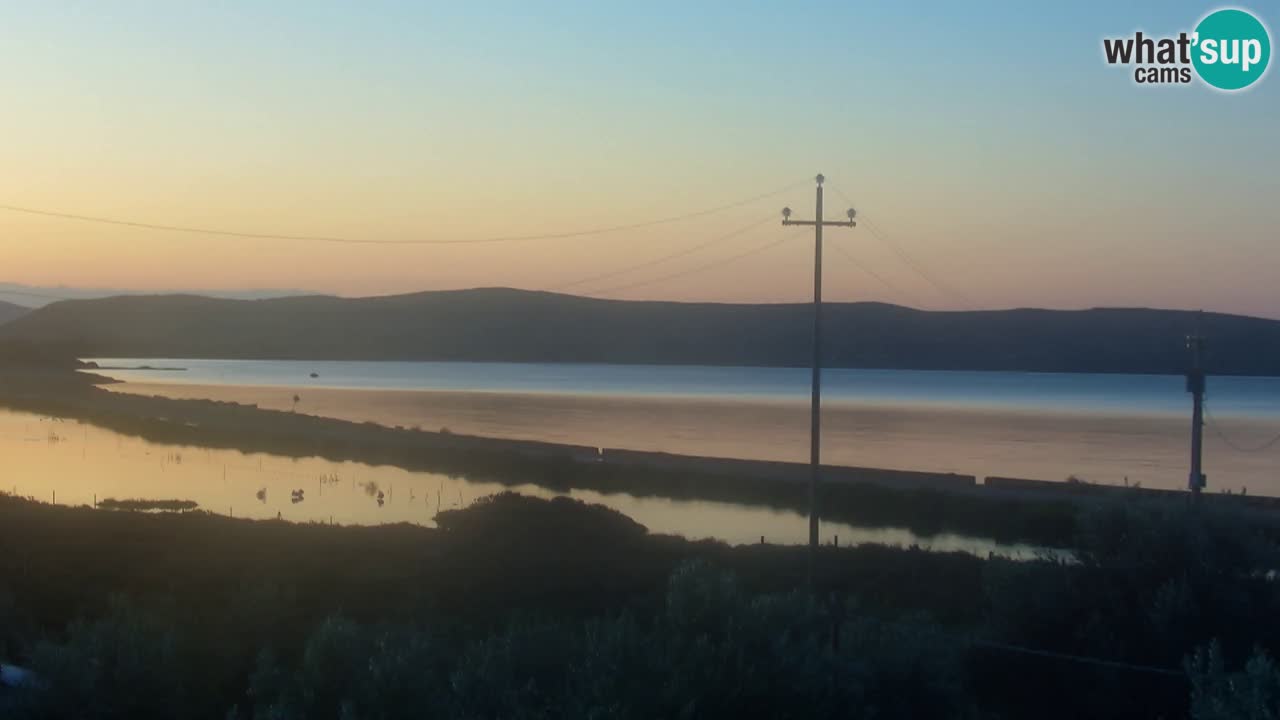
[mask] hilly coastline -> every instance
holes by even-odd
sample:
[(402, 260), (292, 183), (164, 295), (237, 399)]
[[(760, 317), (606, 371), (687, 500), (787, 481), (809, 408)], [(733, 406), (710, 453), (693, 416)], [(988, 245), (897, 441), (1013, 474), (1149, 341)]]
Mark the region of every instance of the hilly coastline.
[[(550, 362), (778, 366), (806, 366), (810, 360), (811, 307), (807, 304), (742, 304), (623, 301), (497, 288), (360, 298), (310, 296), (255, 300), (230, 300), (187, 295), (127, 296), (53, 303), (0, 325), (0, 346), (33, 348), (83, 357), (129, 357)], [(881, 303), (833, 303), (826, 305), (824, 361), (829, 367), (1064, 372), (1181, 373), (1187, 366), (1185, 335), (1198, 331), (1209, 339), (1205, 366), (1214, 374), (1280, 375), (1280, 321), (1225, 314), (1152, 309), (925, 311)]]

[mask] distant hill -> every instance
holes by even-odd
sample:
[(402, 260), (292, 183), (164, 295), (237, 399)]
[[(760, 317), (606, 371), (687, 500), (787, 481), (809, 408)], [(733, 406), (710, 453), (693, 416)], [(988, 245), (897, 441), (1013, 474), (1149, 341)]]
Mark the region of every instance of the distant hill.
[[(318, 296), (255, 300), (231, 300), (182, 295), (129, 297), (57, 302), (0, 326), (0, 343), (33, 344), (83, 356), (394, 360), (446, 360), (805, 366), (810, 362), (811, 307), (806, 304), (724, 304), (618, 301), (505, 289), (479, 289), (351, 299)], [(1185, 337), (1196, 325), (1197, 313), (1154, 309), (1014, 310), (934, 313), (879, 303), (839, 303), (826, 306), (825, 363), (841, 367), (1089, 372), (1179, 373), (1186, 367)], [(1213, 373), (1280, 375), (1280, 321), (1205, 312), (1198, 321), (1209, 341), (1208, 366)]]
[[(140, 295), (173, 294), (172, 290), (142, 291), (106, 288), (54, 286), (37, 286), (8, 282), (0, 282), (0, 300), (7, 299), (16, 300), (29, 307), (38, 308), (60, 300), (79, 299), (94, 299), (126, 295)], [(232, 299), (260, 299), (307, 295), (315, 293), (293, 289), (262, 288), (242, 290), (208, 290), (186, 291), (186, 294)]]
[(30, 312), (30, 308), (0, 300), (0, 324), (4, 324)]

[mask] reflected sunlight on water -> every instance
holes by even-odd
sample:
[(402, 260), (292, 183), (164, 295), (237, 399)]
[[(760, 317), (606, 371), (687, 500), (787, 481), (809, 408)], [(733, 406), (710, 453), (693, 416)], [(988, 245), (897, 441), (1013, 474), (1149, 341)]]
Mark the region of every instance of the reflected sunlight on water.
[[(153, 443), (85, 423), (0, 410), (0, 450), (6, 459), (0, 490), (64, 505), (92, 505), (95, 498), (190, 499), (206, 511), (239, 517), (347, 524), (411, 523), (433, 527), (436, 512), (466, 506), (478, 498), (509, 489), (543, 498), (562, 494), (617, 509), (657, 533), (676, 534), (695, 539), (712, 538), (736, 544), (758, 542), (762, 535), (769, 543), (800, 544), (807, 540), (807, 520), (799, 513), (726, 503), (652, 498), (584, 491), (557, 493), (532, 485), (508, 486), (392, 467), (226, 450)], [(841, 545), (870, 542), (963, 551), (983, 555), (990, 551), (1019, 556), (1031, 556), (1035, 548), (947, 534), (924, 538), (902, 528), (860, 528), (838, 523), (823, 523), (824, 542), (838, 536)]]

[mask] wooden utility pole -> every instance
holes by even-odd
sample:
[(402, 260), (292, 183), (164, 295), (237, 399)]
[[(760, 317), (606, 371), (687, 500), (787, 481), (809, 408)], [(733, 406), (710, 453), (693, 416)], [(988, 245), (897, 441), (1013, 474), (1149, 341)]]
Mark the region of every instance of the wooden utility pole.
[(1187, 373), (1186, 385), (1193, 398), (1191, 446), (1191, 464), (1189, 476), (1189, 487), (1194, 501), (1199, 501), (1202, 489), (1207, 485), (1207, 480), (1202, 471), (1203, 398), (1206, 384), (1201, 355), (1205, 339), (1197, 334), (1187, 337), (1187, 346), (1191, 353), (1191, 365)]
[(821, 398), (822, 298), (822, 270), (823, 228), (827, 226), (844, 227), (854, 227), (855, 210), (849, 208), (846, 221), (828, 221), (823, 219), (823, 188), (824, 176), (820, 174), (816, 176), (816, 201), (814, 221), (791, 220), (791, 208), (783, 208), (783, 225), (813, 226), (815, 230), (815, 246), (811, 395), (811, 431), (810, 478), (808, 490), (809, 532), (808, 574), (810, 585), (813, 584), (819, 538), (819, 518), (818, 497), (821, 463), (820, 450)]

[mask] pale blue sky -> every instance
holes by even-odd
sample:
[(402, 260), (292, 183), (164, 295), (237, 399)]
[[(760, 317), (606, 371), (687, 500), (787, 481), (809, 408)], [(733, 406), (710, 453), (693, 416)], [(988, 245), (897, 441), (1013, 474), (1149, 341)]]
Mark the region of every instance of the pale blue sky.
[[(0, 204), (235, 229), (384, 238), (467, 237), (574, 229), (640, 220), (723, 204), (822, 172), (916, 258), (978, 307), (1128, 305), (1199, 307), (1280, 316), (1274, 285), (1280, 270), (1279, 82), (1273, 72), (1250, 92), (1226, 96), (1200, 86), (1143, 88), (1101, 58), (1102, 37), (1185, 31), (1216, 5), (1188, 2), (764, 3), (760, 2), (338, 3), (280, 1), (269, 3), (0, 3), (1, 88), (0, 149), (9, 170), (0, 181)], [(165, 234), (0, 213), (0, 244), (7, 281), (128, 287), (299, 286), (351, 295), (485, 284), (545, 288), (674, 252), (789, 205), (810, 213), (811, 190), (798, 191), (698, 221), (600, 237), (501, 247), (317, 247)], [(717, 270), (630, 289), (623, 297), (743, 300), (802, 299), (807, 289), (807, 246), (800, 241)], [(831, 266), (833, 297), (886, 299), (926, 307), (956, 307), (964, 303), (929, 286), (876, 238), (860, 229), (835, 239), (895, 287), (889, 290), (851, 266)], [(765, 242), (773, 227), (646, 272), (654, 278)], [(1274, 27), (1277, 6), (1247, 5)]]

